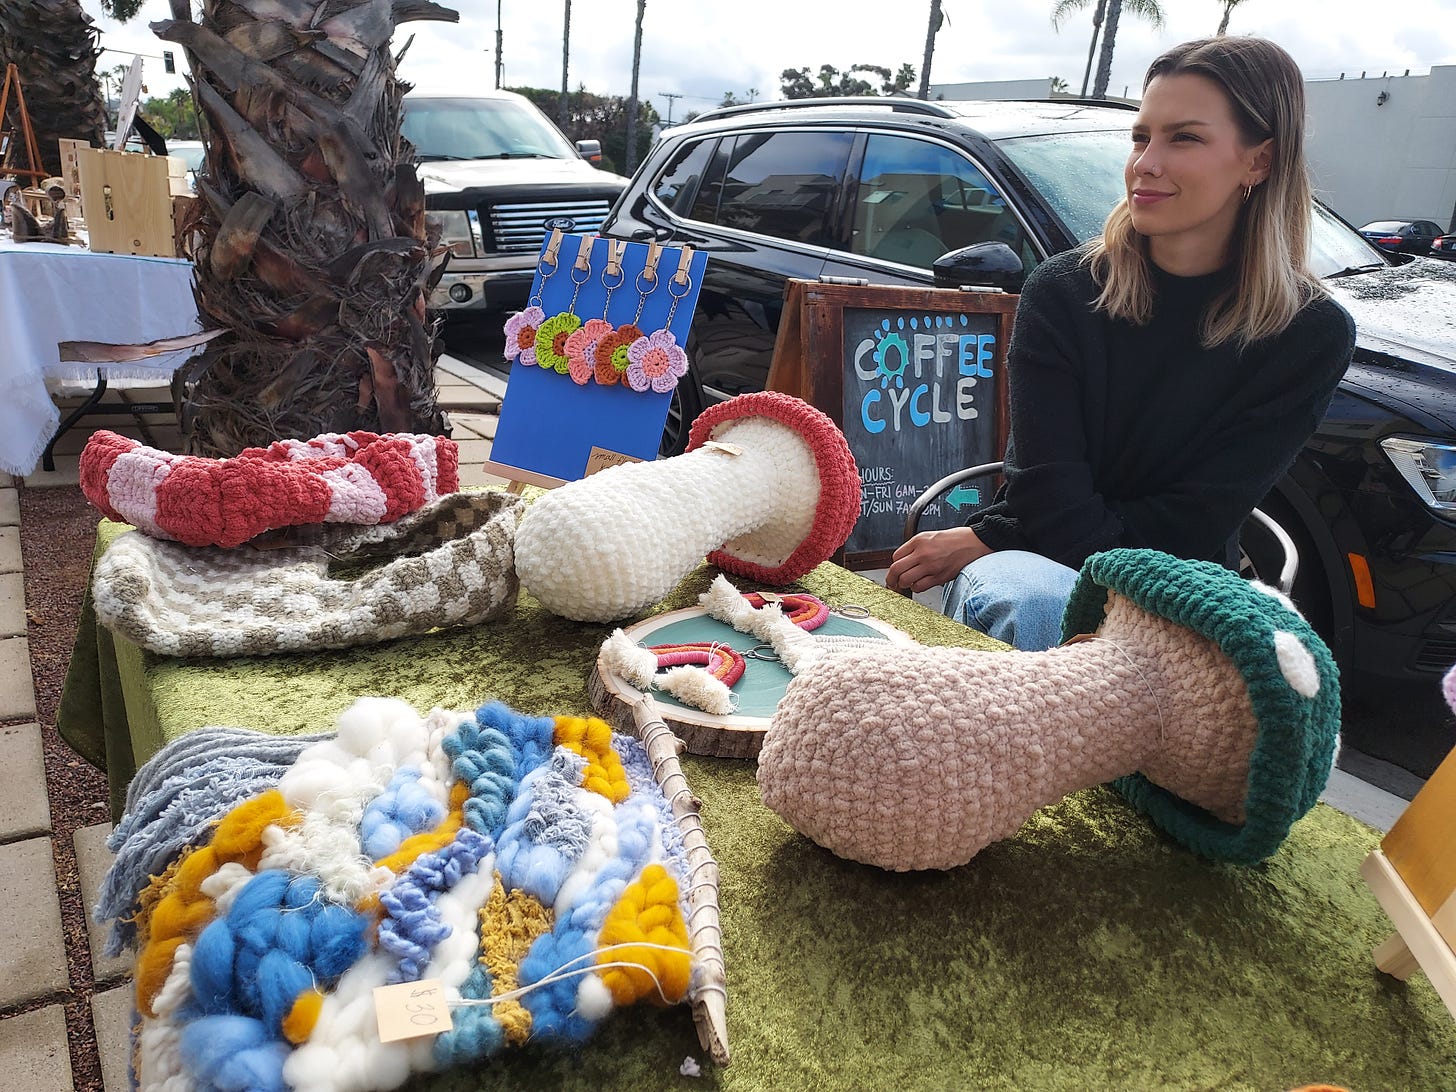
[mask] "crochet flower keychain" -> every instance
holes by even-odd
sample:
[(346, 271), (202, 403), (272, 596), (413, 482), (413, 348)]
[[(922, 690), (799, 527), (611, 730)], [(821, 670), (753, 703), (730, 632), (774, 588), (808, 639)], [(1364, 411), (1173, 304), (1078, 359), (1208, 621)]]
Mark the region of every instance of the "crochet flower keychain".
[[(604, 318), (589, 319), (566, 338), (565, 345), (569, 377), (579, 385), (586, 385), (593, 379), (596, 369), (595, 360), (597, 349), (602, 340), (613, 333), (614, 327)], [(612, 293), (626, 279), (622, 267), (622, 256), (627, 245), (623, 240), (608, 240), (609, 255), (602, 282), (607, 291), (602, 309), (603, 316), (609, 314)], [(616, 372), (613, 368), (611, 382), (616, 383)]]
[(505, 324), (504, 329), (506, 359), (529, 367), (538, 365), (536, 345), (539, 329), (546, 320), (545, 312), (541, 305), (545, 284), (557, 270), (557, 254), (563, 237), (559, 229), (553, 229), (538, 265), (539, 282), (525, 309), (512, 315)]
[(639, 295), (639, 301), (633, 320), (619, 327), (598, 341), (593, 356), (594, 376), (598, 384), (605, 386), (616, 385), (628, 370), (631, 362), (628, 355), (630, 347), (643, 337), (639, 323), (648, 298), (658, 285), (657, 266), (662, 250), (654, 240), (649, 246), (649, 252), (644, 269), (636, 276), (635, 287)]
[(545, 320), (537, 330), (535, 347), (536, 363), (543, 368), (550, 368), (561, 374), (569, 374), (572, 362), (567, 354), (567, 341), (582, 325), (582, 320), (575, 312), (576, 302), (583, 284), (590, 280), (590, 253), (596, 240), (596, 236), (582, 236), (576, 260), (570, 274), (574, 287), (571, 299), (566, 310)]
[(633, 341), (627, 349), (626, 381), (631, 388), (639, 392), (653, 391), (664, 394), (672, 391), (687, 370), (688, 359), (670, 329), (678, 303), (692, 291), (692, 282), (688, 273), (693, 257), (693, 248), (684, 246), (677, 271), (668, 282), (667, 289), (672, 301), (662, 328)]

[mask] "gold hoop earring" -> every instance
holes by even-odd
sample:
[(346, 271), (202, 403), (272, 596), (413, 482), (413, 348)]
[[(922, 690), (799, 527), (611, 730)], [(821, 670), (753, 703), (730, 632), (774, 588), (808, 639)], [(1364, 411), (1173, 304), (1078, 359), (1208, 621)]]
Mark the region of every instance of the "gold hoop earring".
[(1247, 203), (1251, 198), (1253, 190), (1253, 185), (1251, 184), (1243, 187), (1243, 193), (1242, 202)]

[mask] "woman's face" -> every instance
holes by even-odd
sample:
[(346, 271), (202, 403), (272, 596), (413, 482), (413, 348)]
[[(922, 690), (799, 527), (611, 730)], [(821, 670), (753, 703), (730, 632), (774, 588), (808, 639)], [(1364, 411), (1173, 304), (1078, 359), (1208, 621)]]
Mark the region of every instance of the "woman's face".
[(1218, 269), (1226, 260), (1246, 185), (1262, 183), (1268, 176), (1272, 140), (1251, 147), (1244, 144), (1228, 99), (1220, 85), (1205, 76), (1184, 73), (1157, 77), (1147, 86), (1132, 132), (1133, 145), (1125, 169), (1125, 181), (1134, 229), (1149, 238), (1151, 258), (1169, 272), (1191, 275)]

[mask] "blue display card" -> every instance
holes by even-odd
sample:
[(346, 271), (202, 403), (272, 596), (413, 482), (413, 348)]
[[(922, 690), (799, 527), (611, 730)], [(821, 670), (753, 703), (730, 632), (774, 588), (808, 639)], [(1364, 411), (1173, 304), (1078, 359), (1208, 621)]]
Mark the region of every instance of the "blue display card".
[[(583, 386), (554, 368), (516, 362), (512, 366), (490, 458), (498, 470), (512, 468), (567, 481), (583, 478), (594, 448), (646, 460), (656, 458), (672, 392), (634, 391), (624, 377), (616, 385), (602, 385), (593, 378)], [(547, 318), (570, 311), (584, 322), (602, 318), (615, 328), (632, 323), (646, 336), (666, 327), (684, 350), (706, 263), (706, 255), (695, 251), (687, 268), (688, 285), (672, 282), (682, 260), (683, 249), (660, 247), (655, 280), (644, 276), (650, 247), (642, 243), (626, 243), (621, 255), (621, 278), (606, 276), (613, 241), (597, 238), (590, 249), (588, 269), (575, 269), (584, 236), (562, 236), (553, 272), (546, 259), (550, 238), (544, 243), (531, 294)]]

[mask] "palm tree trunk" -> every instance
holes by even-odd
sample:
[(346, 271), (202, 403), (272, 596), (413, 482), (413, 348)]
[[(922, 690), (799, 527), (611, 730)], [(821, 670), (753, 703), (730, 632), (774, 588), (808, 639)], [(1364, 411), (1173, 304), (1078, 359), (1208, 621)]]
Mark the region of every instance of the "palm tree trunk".
[(571, 0), (565, 0), (564, 7), (562, 83), (558, 115), (559, 127), (565, 132), (569, 133), (568, 80), (571, 8)]
[(1117, 31), (1123, 0), (1107, 0), (1107, 5), (1101, 50), (1093, 93), (1094, 98), (1105, 98), (1109, 81)]
[(1221, 21), (1216, 32), (1216, 36), (1224, 36), (1226, 35), (1232, 9), (1235, 5), (1228, 0), (1224, 0), (1224, 8)]
[[(103, 143), (106, 121), (100, 89), (95, 72), (98, 32), (77, 0), (0, 0), (0, 79), (8, 63), (16, 64), (42, 163), (34, 165), (52, 175), (61, 174), (58, 138), (80, 139), (98, 147)], [(0, 119), (0, 129), (10, 128), (5, 119)], [(10, 107), (16, 107), (15, 95), (10, 96)]]
[(638, 0), (635, 31), (631, 84), (626, 126), (625, 172), (630, 175), (637, 165), (636, 124), (639, 110), (638, 98), (642, 36), (646, 0)]
[(1098, 0), (1093, 19), (1093, 31), (1090, 42), (1086, 66), (1084, 72), (1084, 77), (1080, 93), (1084, 98), (1087, 94), (1093, 62), (1096, 55), (1100, 31), (1103, 23), (1107, 0)]
[(922, 100), (928, 99), (929, 84), (935, 39), (944, 17), (941, 8), (941, 0), (931, 0), (928, 23), (927, 35), (918, 94), (918, 98)]
[(223, 457), (279, 439), (355, 430), (442, 433), (445, 428), (433, 381), (434, 329), (426, 320), (425, 299), (443, 268), (427, 235), (423, 187), (400, 127), (403, 87), (396, 77), (390, 43), (397, 21), (424, 19), (455, 22), (459, 15), (428, 0), (336, 1), (315, 27), (311, 5), (205, 2), (200, 24), (191, 20), (189, 0), (172, 0), (173, 19), (152, 24), (155, 34), (186, 49), (207, 150), (193, 220), (194, 291), (203, 328), (227, 330), (184, 367), (183, 429), (190, 452)]

